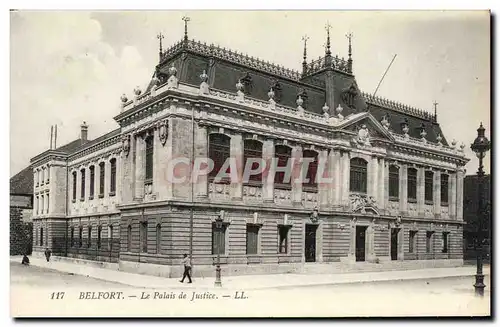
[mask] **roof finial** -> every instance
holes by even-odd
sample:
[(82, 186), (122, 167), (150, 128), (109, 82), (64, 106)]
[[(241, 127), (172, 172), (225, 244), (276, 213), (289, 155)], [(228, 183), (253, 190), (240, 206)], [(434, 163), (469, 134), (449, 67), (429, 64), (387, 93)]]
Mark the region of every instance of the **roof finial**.
[(302, 64), (303, 68), (303, 75), (307, 74), (306, 73), (307, 67), (307, 60), (306, 62), (307, 54), (307, 42), (309, 39), (310, 38), (306, 35), (305, 34), (302, 38), (302, 39), (304, 42), (303, 62)]
[(326, 56), (330, 56), (331, 55), (330, 46), (330, 28), (333, 26), (331, 26), (328, 21), (325, 27), (325, 28), (327, 32), (326, 52)]
[(435, 100), (433, 104), (434, 106), (434, 121), (437, 122), (437, 105), (440, 104), (436, 101)]
[(182, 19), (184, 22), (185, 23), (184, 40), (186, 43), (188, 40), (188, 22), (190, 21), (190, 17), (186, 16), (183, 16)]
[(164, 35), (160, 32), (157, 36), (157, 37), (159, 40), (159, 58), (161, 62), (163, 52), (162, 45), (162, 40), (164, 39)]
[(349, 41), (348, 52), (348, 73), (352, 74), (352, 46), (351, 42), (353, 35), (351, 32), (347, 34), (346, 33), (346, 38), (347, 37)]

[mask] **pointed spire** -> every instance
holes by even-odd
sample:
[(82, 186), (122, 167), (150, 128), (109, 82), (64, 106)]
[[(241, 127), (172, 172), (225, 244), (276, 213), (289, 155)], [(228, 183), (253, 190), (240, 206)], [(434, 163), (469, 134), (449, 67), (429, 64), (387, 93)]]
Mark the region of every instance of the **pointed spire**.
[(184, 36), (184, 42), (187, 42), (188, 40), (188, 22), (190, 21), (190, 17), (186, 16), (183, 16), (182, 19), (184, 22), (185, 27)]
[(161, 62), (163, 52), (162, 45), (162, 41), (164, 38), (164, 36), (161, 32), (157, 35), (157, 39), (159, 39), (159, 61)]
[(434, 106), (434, 121), (437, 122), (437, 105), (440, 104), (436, 101), (435, 100), (433, 104)]
[(348, 68), (348, 73), (352, 74), (352, 43), (351, 43), (353, 35), (352, 33), (349, 33), (345, 35), (347, 37), (349, 41), (348, 52), (348, 65), (347, 70)]
[(325, 28), (327, 32), (327, 36), (326, 49), (325, 54), (326, 56), (330, 56), (331, 55), (330, 44), (330, 28), (333, 26), (331, 26), (328, 21), (325, 27)]
[(302, 64), (303, 70), (302, 74), (304, 75), (306, 74), (307, 66), (307, 60), (306, 62), (307, 56), (307, 42), (309, 39), (310, 38), (306, 35), (305, 34), (302, 38), (302, 39), (304, 42), (303, 62)]

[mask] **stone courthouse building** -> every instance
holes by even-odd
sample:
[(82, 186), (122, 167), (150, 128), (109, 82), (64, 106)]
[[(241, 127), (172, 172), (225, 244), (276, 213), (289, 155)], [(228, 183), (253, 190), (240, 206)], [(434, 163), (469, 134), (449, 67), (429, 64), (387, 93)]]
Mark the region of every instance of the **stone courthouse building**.
[[(362, 92), (356, 81), (350, 36), (348, 40), (348, 59), (331, 54), (329, 29), (324, 57), (308, 62), (305, 46), (301, 73), (230, 50), (187, 39), (187, 25), (184, 37), (165, 51), (160, 45), (159, 61), (147, 89), (136, 88), (130, 99), (123, 94), (115, 118), (118, 128), (91, 141), (87, 136), (89, 126), (82, 124), (80, 138), (61, 147), (53, 147), (31, 159), (34, 176), (34, 251), (41, 254), (47, 246), (58, 256), (95, 261), (124, 270), (171, 276), (178, 273), (183, 253), (192, 254), (195, 275), (213, 274), (216, 255), (219, 251), (223, 273), (267, 273), (295, 271), (309, 267), (331, 268), (378, 266), (452, 266), (462, 264), (463, 202), (464, 148), (446, 140), (437, 121), (437, 115)], [(235, 158), (238, 178), (214, 179), (214, 173), (202, 175), (193, 182), (174, 183), (169, 177), (173, 161), (185, 161), (174, 169), (176, 176), (191, 175), (188, 163), (209, 157), (219, 169), (227, 158)], [(285, 181), (283, 169), (289, 158), (309, 158), (308, 182)], [(244, 182), (239, 176), (248, 159), (277, 160), (277, 166)], [(314, 178), (323, 162), (322, 174), (331, 177), (331, 183), (318, 182)], [(220, 235), (214, 220), (224, 219)]]

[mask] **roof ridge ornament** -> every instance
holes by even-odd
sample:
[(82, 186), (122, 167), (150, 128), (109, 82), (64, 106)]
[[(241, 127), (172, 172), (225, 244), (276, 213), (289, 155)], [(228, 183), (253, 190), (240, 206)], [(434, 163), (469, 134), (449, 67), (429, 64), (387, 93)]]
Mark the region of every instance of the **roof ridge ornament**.
[(352, 41), (353, 34), (354, 33), (350, 32), (345, 36), (347, 37), (349, 41), (348, 50), (348, 55), (347, 68), (347, 72), (350, 74), (352, 74), (352, 62), (353, 64), (352, 57), (352, 45), (351, 41)]
[(190, 17), (189, 17), (185, 15), (185, 16), (182, 17), (182, 19), (184, 22), (185, 31), (184, 32), (184, 42), (188, 43), (188, 22), (191, 20)]

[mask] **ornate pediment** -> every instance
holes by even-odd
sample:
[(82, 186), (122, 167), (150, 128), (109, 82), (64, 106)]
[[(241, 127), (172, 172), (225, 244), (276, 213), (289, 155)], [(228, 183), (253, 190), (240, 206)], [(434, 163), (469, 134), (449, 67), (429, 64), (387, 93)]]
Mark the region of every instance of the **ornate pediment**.
[(365, 214), (369, 213), (371, 214), (380, 215), (379, 214), (375, 198), (371, 196), (364, 194), (350, 194), (349, 198), (350, 202), (350, 212), (355, 213), (360, 213)]
[(388, 130), (383, 127), (371, 114), (367, 113), (353, 115), (350, 119), (348, 118), (339, 125), (338, 128), (340, 130), (352, 132), (354, 135), (351, 140), (352, 144), (358, 146), (370, 146), (373, 139), (386, 140), (394, 141), (393, 137)]

